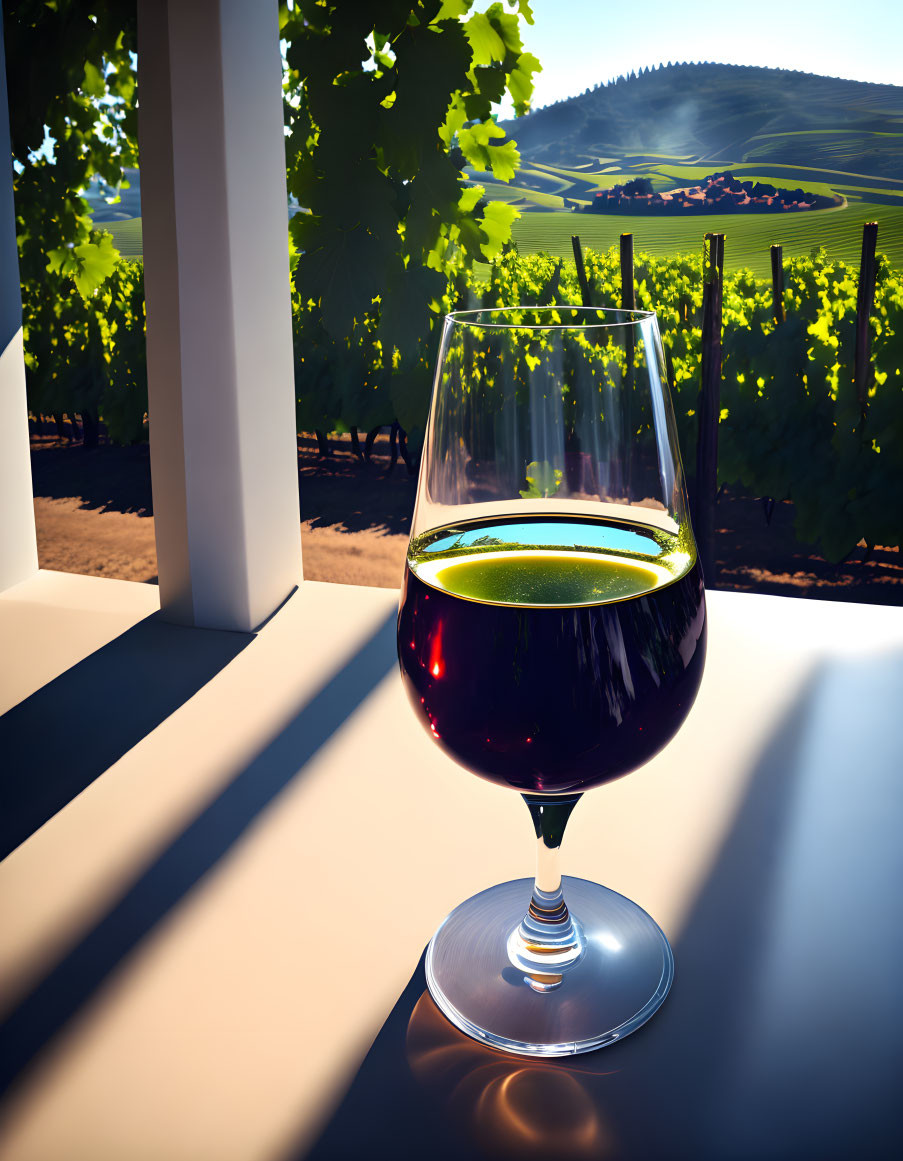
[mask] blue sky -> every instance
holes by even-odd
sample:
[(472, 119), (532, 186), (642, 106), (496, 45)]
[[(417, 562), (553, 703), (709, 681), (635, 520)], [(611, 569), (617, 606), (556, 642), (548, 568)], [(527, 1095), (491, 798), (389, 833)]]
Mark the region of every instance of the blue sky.
[(534, 26), (522, 25), (524, 43), (541, 61), (545, 70), (535, 78), (534, 107), (573, 96), (619, 74), (668, 61), (708, 61), (787, 68), (845, 78), (903, 85), (903, 4), (898, 0), (869, 0), (858, 5), (846, 0), (636, 0), (630, 5), (601, 0), (532, 0)]

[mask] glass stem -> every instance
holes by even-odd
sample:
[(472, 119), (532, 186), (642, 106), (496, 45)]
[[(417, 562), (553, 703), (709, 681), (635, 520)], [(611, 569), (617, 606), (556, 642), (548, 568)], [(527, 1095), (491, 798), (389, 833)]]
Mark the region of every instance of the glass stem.
[(560, 848), (568, 820), (581, 794), (564, 797), (524, 794), (524, 799), (532, 816), (537, 842), (537, 857), (535, 881), (528, 911), (521, 923), (511, 934), (508, 941), (508, 953), (511, 963), (524, 973), (525, 981), (536, 991), (550, 991), (560, 986), (565, 973), (582, 958), (585, 948), (584, 938), (579, 922), (570, 915), (564, 898), (560, 868)]

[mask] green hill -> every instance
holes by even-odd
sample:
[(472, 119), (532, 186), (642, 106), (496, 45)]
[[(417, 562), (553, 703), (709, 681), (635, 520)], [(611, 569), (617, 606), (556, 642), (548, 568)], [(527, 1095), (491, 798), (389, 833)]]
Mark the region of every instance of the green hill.
[[(823, 244), (831, 255), (854, 263), (858, 259), (863, 221), (879, 221), (879, 247), (895, 265), (903, 265), (903, 87), (870, 84), (773, 69), (713, 64), (683, 64), (648, 70), (542, 109), (504, 127), (517, 140), (523, 163), (513, 182), (501, 185), (472, 170), (467, 175), (485, 188), (487, 198), (510, 201), (524, 213), (513, 234), (522, 252), (541, 250), (566, 256), (570, 251), (570, 235), (577, 232), (588, 244), (603, 248), (614, 243), (621, 232), (634, 232), (636, 246), (655, 254), (699, 250), (706, 230), (727, 231), (726, 263), (731, 270), (746, 265), (762, 275), (769, 269), (768, 244), (782, 241), (787, 255), (803, 255)], [(668, 218), (580, 213), (600, 190), (640, 177), (649, 178), (656, 193), (697, 184), (713, 172), (726, 170), (739, 178), (841, 198), (840, 207), (774, 215), (707, 215)]]
[(779, 215), (710, 215), (688, 218), (590, 214), (583, 215), (546, 212), (524, 214), (513, 226), (513, 238), (522, 254), (543, 252), (571, 260), (571, 234), (578, 234), (584, 246), (601, 251), (617, 245), (621, 232), (633, 233), (635, 249), (657, 257), (683, 253), (701, 255), (704, 231), (725, 232), (725, 269), (730, 273), (746, 267), (762, 278), (770, 273), (770, 244), (782, 243), (785, 258), (805, 256), (822, 245), (831, 257), (857, 267), (861, 250), (863, 222), (879, 220), (878, 250), (886, 255), (895, 268), (903, 268), (903, 200), (898, 208), (851, 205), (844, 210)]
[(114, 243), (124, 258), (141, 258), (143, 254), (142, 220), (139, 216), (131, 219), (99, 223), (99, 227), (112, 235)]
[[(864, 220), (879, 221), (878, 246), (896, 266), (903, 266), (903, 88), (755, 67), (701, 64), (668, 66), (595, 89), (504, 125), (518, 142), (523, 163), (512, 183), (494, 183), (487, 174), (468, 170), (468, 177), (485, 188), (487, 198), (513, 202), (524, 214), (514, 227), (514, 238), (523, 253), (541, 250), (568, 256), (571, 234), (578, 233), (589, 246), (608, 247), (623, 232), (634, 232), (636, 246), (657, 255), (679, 251), (699, 253), (705, 231), (725, 229), (727, 269), (747, 266), (764, 275), (769, 268), (768, 244), (781, 241), (787, 255), (803, 255), (821, 244), (835, 257), (857, 262)], [(782, 214), (654, 218), (568, 212), (588, 206), (596, 191), (644, 175), (659, 192), (697, 183), (716, 170), (730, 170), (736, 177), (841, 197), (841, 208)], [(126, 257), (141, 255), (141, 220), (104, 222)]]
[(530, 159), (573, 166), (630, 153), (664, 154), (723, 168), (726, 161), (765, 161), (853, 172), (903, 180), (903, 88), (775, 69), (705, 63), (672, 65), (647, 70), (539, 110), (518, 121), (502, 123)]

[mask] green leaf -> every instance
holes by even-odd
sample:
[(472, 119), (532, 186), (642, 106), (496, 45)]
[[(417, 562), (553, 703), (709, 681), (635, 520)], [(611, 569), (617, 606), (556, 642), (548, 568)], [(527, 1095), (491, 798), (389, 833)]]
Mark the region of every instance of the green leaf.
[(507, 51), (517, 55), (523, 51), (518, 15), (506, 13), (501, 3), (495, 3), (488, 9), (486, 14), (499, 36)]
[(473, 60), (475, 65), (489, 65), (495, 61), (504, 61), (507, 51), (506, 44), (488, 16), (483, 13), (476, 13), (464, 25), (465, 33), (473, 51)]
[(483, 248), (487, 241), (487, 236), (481, 229), (477, 221), (473, 217), (461, 219), (457, 226), (458, 236), (456, 240), (468, 259), (481, 262), (485, 260)]
[(299, 260), (295, 272), (295, 282), (303, 300), (312, 299), (319, 305), (324, 327), (336, 340), (350, 335), (358, 318), (368, 312), (385, 284), (386, 261), (390, 252), (387, 242), (376, 238), (362, 229), (332, 231), (325, 235), (319, 248), (304, 253)]
[(47, 255), (47, 270), (54, 274), (58, 274), (67, 273), (75, 267), (74, 252), (74, 247), (70, 245), (66, 247), (60, 247), (48, 250)]
[(506, 74), (504, 68), (497, 66), (473, 68), (471, 74), (474, 90), (465, 96), (464, 105), (468, 120), (488, 121), (491, 117), (493, 104), (499, 103), (503, 98), (506, 86)]
[(381, 116), (381, 140), (386, 160), (398, 170), (400, 177), (409, 178), (416, 175), (424, 150), (435, 150), (439, 128), (446, 120), (451, 94), (466, 84), (471, 61), (470, 48), (461, 26), (456, 23), (440, 30), (429, 26), (412, 29), (396, 42), (395, 101)]
[(110, 276), (120, 255), (113, 242), (112, 236), (107, 233), (94, 233), (94, 240), (82, 243), (73, 249), (79, 266), (78, 272), (74, 274), (74, 280), (79, 293), (86, 299), (92, 296), (97, 288)]
[(468, 120), (463, 99), (459, 94), (455, 94), (450, 102), (445, 119), (439, 130), (440, 139), (446, 147), (450, 147), (454, 138)]
[(455, 19), (467, 13), (472, 5), (473, 0), (443, 0), (439, 11), (430, 23), (435, 24), (444, 20)]
[[(491, 169), (498, 180), (510, 180), (514, 175), (519, 158), (515, 142), (507, 142), (505, 146), (490, 147), (493, 140), (504, 139), (506, 135), (504, 130), (493, 122), (489, 121), (472, 125), (461, 129), (458, 134), (458, 143), (467, 161), (476, 168), (482, 170)], [(501, 172), (495, 168), (497, 160), (501, 167)], [(508, 151), (503, 155), (502, 150)]]
[(511, 224), (520, 217), (520, 212), (515, 206), (499, 201), (492, 201), (486, 205), (480, 225), (488, 240), (481, 248), (483, 255), (488, 259), (494, 258), (511, 238)]
[(530, 104), (534, 89), (532, 77), (534, 73), (542, 71), (542, 66), (536, 57), (529, 53), (523, 53), (519, 56), (517, 65), (508, 76), (507, 88), (515, 107), (515, 115), (520, 116), (529, 111)]
[(552, 467), (547, 461), (534, 461), (527, 465), (525, 476), (528, 487), (519, 493), (522, 498), (547, 498), (558, 492), (563, 479), (563, 470)]
[(310, 192), (307, 201), (313, 214), (327, 223), (327, 228), (350, 229), (363, 229), (376, 236), (386, 238), (395, 234), (399, 217), (395, 185), (377, 168), (375, 161), (358, 165), (354, 185), (337, 169), (323, 173)]
[(495, 178), (499, 181), (507, 182), (514, 178), (520, 163), (520, 156), (514, 141), (508, 141), (503, 145), (490, 147), (487, 151), (490, 167)]
[(477, 185), (470, 185), (462, 193), (458, 202), (458, 209), (463, 215), (472, 212), (485, 193), (484, 187)]
[(106, 87), (103, 73), (97, 66), (90, 61), (86, 61), (84, 67), (84, 78), (80, 88), (86, 95), (94, 99), (100, 99), (105, 95)]
[[(413, 10), (409, 0), (381, 0), (377, 5), (327, 0), (296, 0), (294, 20), (287, 21), (286, 138), (289, 189), (311, 213), (295, 216), (289, 229), (298, 255), (294, 272), (295, 330), (299, 420), (353, 425), (383, 414), (388, 399), (414, 445), (425, 421), (436, 327), (441, 315), (472, 296), (467, 270), (500, 248), (510, 235), (511, 209), (502, 205), (483, 214), (481, 187), (462, 185), (461, 170), (466, 159), (504, 179), (513, 176), (519, 159), (515, 145), (491, 119), (494, 104), (501, 99), (520, 54), (519, 19), (497, 4), (474, 16), (472, 0), (420, 0)], [(514, 83), (523, 101), (528, 100), (530, 61)], [(475, 58), (475, 41), (484, 60)]]
[(405, 220), (405, 238), (410, 256), (415, 259), (420, 258), (422, 249), (433, 249), (442, 224), (453, 222), (458, 215), (458, 206), (461, 193), (458, 175), (452, 162), (444, 151), (435, 148), (425, 153), (416, 177), (405, 186), (410, 196), (409, 208)]
[(381, 293), (379, 336), (388, 349), (396, 348), (405, 359), (415, 358), (418, 352), (418, 345), (429, 340), (430, 326), (431, 305), (441, 300), (446, 288), (446, 278), (438, 272), (423, 266), (410, 265), (405, 269), (396, 270), (393, 277)]
[(423, 357), (413, 360), (403, 360), (393, 373), (390, 386), (390, 395), (393, 411), (398, 421), (407, 434), (409, 448), (416, 453), (422, 444), (428, 412), (433, 370), (431, 360)]

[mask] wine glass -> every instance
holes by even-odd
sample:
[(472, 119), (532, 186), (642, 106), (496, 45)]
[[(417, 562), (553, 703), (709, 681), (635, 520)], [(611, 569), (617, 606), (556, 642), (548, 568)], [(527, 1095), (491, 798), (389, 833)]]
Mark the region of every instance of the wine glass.
[(703, 673), (706, 633), (704, 590), (690, 521), (655, 312), (557, 306), (464, 311), (447, 316), (442, 336), (398, 617), (398, 651), (403, 684), (413, 709), (432, 739), (466, 770), (524, 795), (538, 840), (536, 880), (521, 879), (493, 887), (460, 904), (439, 926), (426, 953), (427, 986), (441, 1011), (461, 1030), (491, 1046), (526, 1055), (559, 1056), (588, 1051), (622, 1038), (645, 1022), (662, 1003), (673, 978), (673, 956), (663, 932), (640, 906), (601, 885), (560, 875), (558, 854), (568, 817), (584, 791), (637, 769), (670, 741), (691, 708)]

